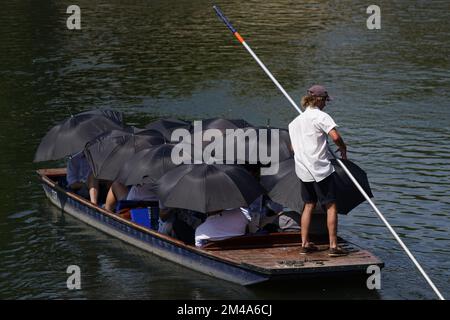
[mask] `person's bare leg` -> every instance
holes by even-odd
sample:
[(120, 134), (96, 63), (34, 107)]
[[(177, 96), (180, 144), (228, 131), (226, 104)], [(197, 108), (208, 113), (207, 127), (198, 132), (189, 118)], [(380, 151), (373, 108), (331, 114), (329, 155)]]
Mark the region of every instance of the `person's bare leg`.
[(105, 209), (109, 210), (110, 211), (115, 211), (116, 202), (125, 198), (127, 198), (126, 197), (128, 193), (128, 189), (122, 184), (118, 182), (113, 182), (108, 192), (105, 204)]
[(338, 222), (337, 211), (336, 203), (331, 203), (327, 205), (327, 224), (329, 236), (330, 248), (336, 248), (337, 246), (337, 226)]
[(305, 204), (301, 218), (301, 231), (302, 243), (302, 247), (307, 247), (309, 243), (309, 228), (311, 220), (312, 213), (315, 207), (315, 203), (305, 203)]
[(105, 209), (110, 211), (114, 211), (115, 206), (117, 201), (111, 186), (111, 188), (108, 191), (105, 203)]
[(98, 198), (99, 183), (97, 179), (92, 175), (94, 174), (90, 174), (88, 178), (88, 190), (89, 188), (90, 201), (95, 204), (97, 204)]

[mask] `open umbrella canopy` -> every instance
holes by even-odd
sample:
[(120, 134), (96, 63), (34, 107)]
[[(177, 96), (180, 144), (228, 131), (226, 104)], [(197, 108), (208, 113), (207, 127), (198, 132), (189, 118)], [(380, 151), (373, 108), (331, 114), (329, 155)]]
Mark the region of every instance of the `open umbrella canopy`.
[(35, 155), (34, 162), (56, 160), (82, 151), (87, 143), (105, 132), (112, 130), (121, 130), (123, 126), (121, 122), (122, 118), (121, 113), (109, 110), (94, 110), (74, 115), (63, 121), (51, 128), (41, 141)]
[[(274, 175), (261, 176), (261, 184), (266, 188), (268, 196), (274, 201), (298, 212), (303, 212), (304, 203), (301, 197), (301, 189), (303, 186), (301, 181), (297, 176), (295, 172), (295, 165), (293, 158), (280, 162), (278, 174)], [(365, 199), (335, 160), (331, 160), (336, 172), (335, 179), (336, 188), (337, 208), (339, 214), (347, 214), (353, 209), (361, 203), (365, 201)], [(352, 162), (348, 160), (342, 160), (347, 167), (369, 196), (373, 197), (366, 174), (362, 169)], [(326, 213), (324, 206), (320, 204), (318, 209)]]
[[(339, 164), (333, 159), (331, 162), (335, 169), (336, 173), (335, 177), (337, 204), (338, 213), (346, 214), (366, 200), (364, 197)], [(367, 176), (364, 170), (349, 160), (341, 160), (371, 199), (373, 196)]]
[(172, 151), (176, 145), (173, 144), (161, 144), (163, 145), (154, 146), (140, 151), (131, 157), (122, 167), (116, 179), (126, 185), (133, 185), (151, 183), (156, 183), (157, 180), (166, 173), (180, 164), (176, 160), (174, 164), (172, 157)]
[(273, 129), (277, 129), (278, 130), (279, 138), (279, 147), (277, 148), (278, 152), (278, 157), (280, 162), (286, 160), (290, 158), (294, 155), (292, 148), (291, 143), (289, 132), (287, 129), (277, 128), (273, 127), (269, 127), (270, 131), (269, 140), (268, 138), (269, 143), (272, 143), (273, 139), (272, 138)]
[(171, 170), (159, 179), (157, 183), (158, 187), (158, 195), (164, 206), (171, 208), (179, 208), (188, 209), (204, 213), (227, 209), (236, 208), (249, 205), (259, 196), (265, 191), (247, 170), (239, 166), (231, 165), (221, 165), (193, 164), (191, 165), (181, 165), (176, 168)]
[[(290, 139), (289, 132), (285, 129), (270, 127), (247, 127), (242, 129), (243, 131), (237, 131), (232, 137), (230, 134), (225, 135), (224, 139), (234, 141), (231, 145), (234, 149), (235, 159), (239, 161), (244, 161), (247, 163), (260, 163), (267, 160), (265, 158), (270, 158), (274, 161), (279, 162), (289, 159), (293, 156)], [(227, 148), (229, 149), (229, 144), (227, 143)]]
[(247, 127), (243, 128), (236, 128), (231, 132), (227, 132), (219, 130), (213, 134), (207, 134), (205, 130), (192, 133), (189, 135), (184, 136), (182, 145), (197, 160), (201, 159), (205, 162), (212, 163), (242, 164), (246, 163), (259, 164), (267, 164), (271, 162), (279, 162), (287, 159), (293, 156), (289, 134), (287, 130), (283, 129), (268, 127)]
[(172, 119), (168, 118), (170, 119), (160, 119), (152, 122), (146, 125), (145, 128), (148, 129), (155, 130), (159, 132), (163, 135), (167, 142), (171, 142), (172, 140), (171, 135), (172, 137), (172, 132), (177, 129), (183, 129), (190, 130), (191, 128), (191, 123), (184, 121), (176, 119)]
[(159, 132), (152, 130), (140, 129), (133, 127), (122, 130), (113, 130), (102, 135), (87, 144), (84, 152), (93, 172), (94, 176), (100, 179), (111, 180), (115, 180), (123, 163), (130, 159), (133, 155), (142, 150), (165, 143), (164, 137)]

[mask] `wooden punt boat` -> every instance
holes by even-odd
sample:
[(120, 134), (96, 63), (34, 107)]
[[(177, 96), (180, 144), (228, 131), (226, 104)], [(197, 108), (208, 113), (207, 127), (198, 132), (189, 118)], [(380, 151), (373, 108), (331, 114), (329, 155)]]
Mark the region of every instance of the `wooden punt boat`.
[(347, 257), (331, 258), (327, 255), (326, 237), (319, 237), (313, 240), (322, 250), (306, 256), (299, 255), (300, 237), (299, 232), (274, 233), (263, 235), (248, 235), (209, 243), (205, 248), (198, 248), (184, 243), (178, 240), (137, 224), (114, 213), (108, 211), (91, 203), (87, 200), (61, 187), (61, 182), (65, 180), (66, 171), (63, 167), (55, 169), (41, 169), (37, 171), (39, 178), (42, 183), (45, 193), (49, 200), (63, 211), (96, 228), (110, 235), (153, 254), (205, 274), (245, 286), (275, 280), (289, 280), (323, 276), (332, 276), (365, 274), (368, 266), (373, 265), (384, 266), (383, 262), (371, 253), (341, 239), (339, 244), (351, 252)]

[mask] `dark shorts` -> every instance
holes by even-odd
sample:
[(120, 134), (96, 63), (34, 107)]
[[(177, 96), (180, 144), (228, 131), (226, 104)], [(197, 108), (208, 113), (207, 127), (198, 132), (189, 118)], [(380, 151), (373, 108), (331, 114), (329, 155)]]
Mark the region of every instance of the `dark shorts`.
[(305, 203), (315, 203), (319, 201), (322, 205), (326, 205), (331, 203), (336, 202), (336, 189), (335, 184), (334, 177), (336, 173), (334, 172), (323, 180), (319, 182), (301, 182), (303, 183), (301, 194), (302, 198)]
[(90, 196), (88, 186), (87, 188), (86, 184), (83, 184), (83, 185), (80, 189), (76, 190), (75, 191), (69, 188), (69, 191), (71, 191), (80, 196), (86, 199), (90, 199)]

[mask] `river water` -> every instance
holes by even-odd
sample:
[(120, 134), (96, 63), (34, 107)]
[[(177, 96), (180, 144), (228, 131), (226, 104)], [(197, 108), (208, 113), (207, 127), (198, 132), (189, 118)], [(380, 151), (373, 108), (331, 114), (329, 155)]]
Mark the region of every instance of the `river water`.
[[(301, 299), (305, 298), (392, 299), (434, 299), (435, 295), (367, 203), (340, 219), (340, 235), (372, 251), (385, 262), (380, 291), (368, 291), (363, 283), (340, 283), (320, 281), (304, 284), (245, 288), (205, 276), (137, 250), (61, 213), (46, 200), (34, 171), (46, 165), (31, 163), (40, 140), (51, 126), (73, 113), (96, 108), (110, 108), (124, 112), (128, 123), (141, 126), (158, 117), (177, 117), (189, 120), (211, 117), (243, 118), (256, 125), (269, 124), (285, 128), (296, 112), (214, 14), (211, 1), (110, 0), (88, 1), (6, 1), (2, 2), (0, 16), (0, 298), (13, 299), (47, 298), (108, 299)], [(296, 101), (312, 83), (324, 83), (335, 99), (326, 109), (336, 121), (349, 148), (349, 157), (367, 171), (377, 204), (445, 296), (450, 297), (450, 129), (450, 41), (450, 5), (448, 1), (378, 1), (382, 13), (381, 30), (367, 30), (367, 1), (289, 1), (231, 1), (216, 1), (255, 51)], [(73, 264), (81, 266), (82, 290), (69, 291), (66, 287), (66, 267)], [(66, 9), (72, 3), (81, 7), (81, 30), (68, 30)]]

